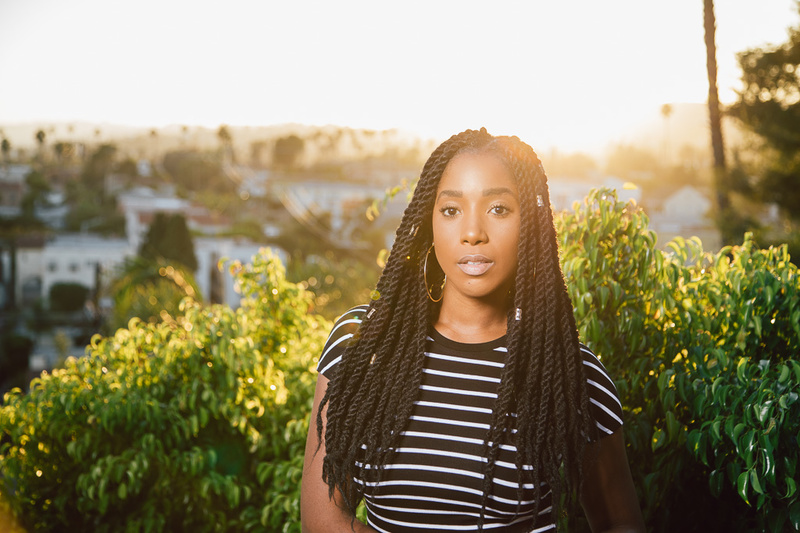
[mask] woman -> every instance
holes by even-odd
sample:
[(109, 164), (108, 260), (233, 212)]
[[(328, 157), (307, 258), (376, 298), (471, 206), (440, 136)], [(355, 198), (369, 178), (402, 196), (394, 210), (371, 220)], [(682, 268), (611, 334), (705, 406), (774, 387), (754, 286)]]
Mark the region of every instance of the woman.
[[(456, 134), (437, 148), (426, 162), (412, 199), (402, 218), (388, 262), (377, 286), (376, 299), (343, 315), (336, 323), (322, 354), (304, 466), (301, 506), (303, 531), (555, 531), (563, 496), (571, 513), (573, 494), (577, 494), (593, 531), (644, 531), (623, 444), (621, 410), (614, 385), (596, 357), (578, 341), (572, 308), (561, 271), (545, 173), (534, 151), (515, 137), (493, 137), (484, 129)], [(366, 499), (369, 527), (352, 518), (360, 499)]]

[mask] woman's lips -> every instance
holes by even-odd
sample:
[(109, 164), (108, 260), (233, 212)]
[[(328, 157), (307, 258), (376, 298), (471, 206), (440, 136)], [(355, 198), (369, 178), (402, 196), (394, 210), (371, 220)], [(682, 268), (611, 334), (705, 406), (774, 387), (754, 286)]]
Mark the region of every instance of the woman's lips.
[(487, 272), (495, 263), (488, 258), (481, 255), (468, 255), (463, 257), (458, 261), (457, 266), (466, 274), (472, 276), (479, 276)]

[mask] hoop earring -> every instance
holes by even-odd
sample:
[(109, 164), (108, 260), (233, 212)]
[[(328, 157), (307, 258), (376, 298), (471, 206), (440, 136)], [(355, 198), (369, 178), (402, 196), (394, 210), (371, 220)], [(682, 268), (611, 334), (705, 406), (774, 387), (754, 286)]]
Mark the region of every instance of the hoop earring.
[(433, 242), (426, 254), (423, 270), (425, 286), (426, 292), (429, 298), (432, 302), (437, 303), (442, 300), (443, 296), (443, 290), (445, 286), (446, 282), (446, 274), (440, 288), (442, 291), (438, 299), (435, 299), (432, 294), (427, 279), (427, 268), (428, 258), (430, 253), (434, 247)]

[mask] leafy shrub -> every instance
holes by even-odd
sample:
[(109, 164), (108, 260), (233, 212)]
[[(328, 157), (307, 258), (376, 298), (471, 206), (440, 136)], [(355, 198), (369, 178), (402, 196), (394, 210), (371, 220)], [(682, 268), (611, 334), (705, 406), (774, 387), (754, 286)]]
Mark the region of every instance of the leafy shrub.
[(152, 323), (161, 322), (165, 317), (181, 315), (180, 304), (184, 298), (189, 297), (196, 301), (203, 299), (192, 273), (179, 266), (174, 266), (162, 259), (150, 260), (137, 256), (126, 259), (119, 269), (109, 291), (113, 295), (114, 311), (110, 321), (114, 329), (124, 327), (134, 316)]
[[(313, 296), (300, 286), (287, 282), (277, 261), (257, 256), (252, 266), (232, 265), (246, 298), (238, 310), (183, 301), (184, 314), (155, 325), (134, 321), (110, 338), (94, 338), (87, 358), (69, 361), (65, 369), (33, 381), (30, 395), (9, 394), (0, 413), (0, 465), (11, 504), (29, 527), (48, 530), (182, 530), (299, 531), (299, 485), (314, 379), (311, 369), (331, 323), (310, 313)], [(743, 244), (709, 255), (696, 239), (677, 239), (660, 251), (645, 214), (633, 204), (619, 203), (613, 191), (594, 191), (575, 211), (558, 217), (564, 269), (582, 339), (596, 351), (615, 378), (625, 410), (625, 434), (630, 462), (649, 531), (786, 531), (800, 527), (800, 501), (795, 480), (799, 456), (800, 411), (800, 278), (784, 247), (760, 250), (747, 235)]]
[(663, 251), (656, 248), (655, 234), (647, 228), (647, 217), (637, 206), (618, 202), (614, 192), (604, 190), (591, 193), (575, 212), (562, 214), (559, 221), (564, 270), (583, 340), (598, 352), (616, 380), (626, 415), (625, 433), (629, 457), (649, 531), (723, 530), (728, 531), (768, 530), (781, 531), (800, 528), (800, 504), (793, 479), (800, 454), (797, 437), (800, 426), (800, 366), (795, 359), (800, 348), (800, 279), (784, 248), (758, 250), (747, 235), (742, 246), (725, 248), (717, 254), (704, 253), (698, 239), (676, 239)]
[(222, 306), (203, 307), (187, 298), (183, 303), (184, 316), (152, 325), (136, 320), (110, 338), (93, 337), (87, 357), (69, 360), (65, 368), (33, 380), (28, 396), (17, 390), (6, 395), (6, 404), (0, 411), (0, 468), (11, 505), (29, 529), (53, 531), (299, 531), (299, 491), (304, 444), (315, 379), (311, 370), (331, 324), (308, 313), (310, 294), (285, 280), (283, 268), (276, 259), (257, 255), (252, 266), (230, 265), (245, 296), (238, 310)]
[(49, 294), (49, 306), (51, 311), (60, 312), (70, 312), (79, 311), (84, 306), (89, 292), (89, 288), (81, 284), (77, 283), (62, 282), (53, 284), (50, 289)]

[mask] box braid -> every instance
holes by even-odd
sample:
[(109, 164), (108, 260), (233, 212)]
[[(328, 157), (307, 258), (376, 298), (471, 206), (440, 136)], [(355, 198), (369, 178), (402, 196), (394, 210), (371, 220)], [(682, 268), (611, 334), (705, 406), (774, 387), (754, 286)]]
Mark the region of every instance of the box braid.
[(481, 530), (500, 444), (511, 443), (517, 446), (518, 497), (521, 501), (524, 482), (533, 484), (538, 506), (541, 482), (549, 483), (556, 513), (563, 493), (573, 505), (573, 482), (581, 480), (581, 460), (587, 440), (596, 437), (596, 429), (589, 416), (589, 399), (572, 307), (560, 267), (557, 243), (546, 178), (541, 162), (530, 147), (515, 137), (493, 137), (484, 129), (463, 131), (439, 145), (425, 164), (413, 196), (401, 220), (387, 264), (377, 284), (377, 292), (353, 342), (344, 351), (321, 402), (317, 417), (318, 438), (323, 438), (322, 412), (327, 405), (326, 446), (322, 475), (331, 496), (337, 488), (351, 513), (365, 493), (374, 493), (384, 465), (391, 463), (393, 452), (408, 421), (422, 380), (426, 337), (437, 307), (427, 297), (422, 268), (432, 240), (432, 214), (440, 178), (451, 159), (461, 153), (490, 153), (500, 158), (516, 178), (521, 208), (521, 221), (517, 271), (513, 291), (514, 306), (522, 311), (518, 321), (514, 309), (509, 310), (507, 334), (508, 355), (499, 386), (491, 425), (484, 440), (487, 461), (484, 478)]

